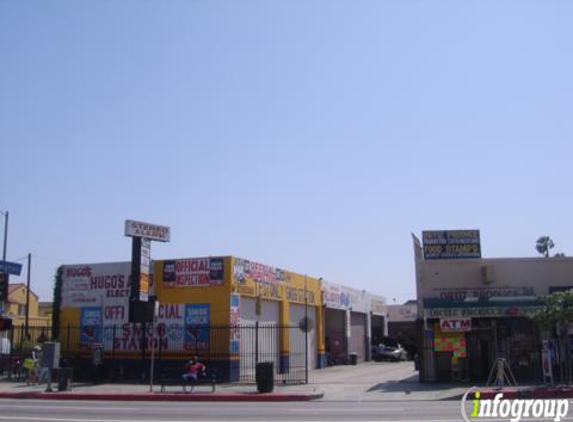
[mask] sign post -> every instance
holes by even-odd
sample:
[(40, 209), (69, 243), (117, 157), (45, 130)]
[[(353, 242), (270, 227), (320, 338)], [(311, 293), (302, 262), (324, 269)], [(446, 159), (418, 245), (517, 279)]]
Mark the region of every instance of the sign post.
[(131, 286), (129, 306), (129, 322), (150, 322), (141, 316), (147, 312), (142, 312), (146, 306), (149, 299), (150, 274), (151, 263), (150, 240), (165, 242), (170, 242), (170, 227), (163, 226), (131, 220), (125, 220), (125, 236), (132, 237)]

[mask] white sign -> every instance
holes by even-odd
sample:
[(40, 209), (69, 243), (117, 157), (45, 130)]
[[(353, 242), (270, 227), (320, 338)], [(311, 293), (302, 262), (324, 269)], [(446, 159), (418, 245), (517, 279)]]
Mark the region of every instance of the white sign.
[(165, 242), (170, 242), (170, 227), (157, 225), (148, 223), (131, 220), (125, 220), (125, 236), (138, 237), (147, 238), (147, 239)]
[(447, 319), (440, 319), (440, 330), (443, 332), (460, 332), (471, 331), (471, 318), (449, 318)]

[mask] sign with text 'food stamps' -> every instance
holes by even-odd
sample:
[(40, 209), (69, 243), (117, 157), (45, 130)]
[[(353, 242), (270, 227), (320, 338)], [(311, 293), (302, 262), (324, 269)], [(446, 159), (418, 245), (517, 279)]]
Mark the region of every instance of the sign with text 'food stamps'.
[(449, 231), (425, 231), (422, 233), (423, 239), (423, 247), (424, 259), (477, 259), (481, 258), (480, 234), (479, 230), (453, 230)]
[(157, 225), (133, 220), (125, 220), (125, 236), (136, 237), (140, 237), (152, 240), (164, 242), (170, 242), (170, 227)]

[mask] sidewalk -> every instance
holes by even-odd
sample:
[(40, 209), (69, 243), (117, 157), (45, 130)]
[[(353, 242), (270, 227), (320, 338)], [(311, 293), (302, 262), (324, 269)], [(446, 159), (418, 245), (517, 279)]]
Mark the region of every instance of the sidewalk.
[[(0, 381), (0, 398), (12, 398), (74, 400), (174, 401), (302, 401), (317, 400), (338, 402), (343, 401), (364, 401), (387, 402), (460, 400), (472, 385), (451, 383), (420, 383), (412, 362), (364, 362), (355, 366), (345, 365), (310, 371), (308, 384), (296, 385), (276, 385), (272, 393), (258, 393), (255, 385), (227, 384), (217, 384), (216, 393), (212, 393), (210, 385), (198, 385), (195, 393), (184, 394), (180, 386), (168, 386), (165, 392), (160, 392), (159, 384), (154, 386), (154, 391), (150, 393), (148, 384), (74, 384), (71, 391), (45, 393), (46, 386), (28, 386), (23, 382)], [(573, 398), (573, 388), (548, 388), (537, 386), (522, 386), (502, 389), (505, 398), (538, 398), (561, 397)], [(493, 398), (501, 391), (479, 386), (482, 398)], [(54, 383), (53, 390), (58, 387)]]
[(211, 386), (198, 385), (194, 393), (184, 393), (180, 387), (174, 386), (166, 387), (165, 392), (160, 392), (160, 385), (155, 385), (151, 393), (149, 385), (139, 384), (97, 384), (77, 383), (73, 385), (71, 390), (61, 392), (57, 390), (57, 384), (52, 383), (52, 392), (46, 392), (46, 384), (28, 386), (26, 382), (0, 381), (0, 398), (11, 399), (82, 400), (129, 401), (237, 401), (249, 402), (292, 401), (307, 401), (322, 398), (324, 393), (307, 386), (276, 387), (272, 393), (258, 393), (254, 385), (243, 385), (223, 384), (217, 385), (216, 392), (211, 392)]

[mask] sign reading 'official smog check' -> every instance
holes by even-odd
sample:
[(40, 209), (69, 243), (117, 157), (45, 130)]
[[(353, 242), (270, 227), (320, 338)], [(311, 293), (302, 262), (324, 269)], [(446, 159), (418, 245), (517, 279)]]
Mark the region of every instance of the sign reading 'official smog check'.
[(425, 231), (422, 233), (423, 237), (423, 245), (424, 259), (462, 259), (481, 258), (480, 234), (478, 230), (455, 230), (451, 231)]
[(125, 220), (125, 236), (146, 238), (146, 239), (164, 242), (170, 242), (170, 227), (158, 225), (132, 220)]

